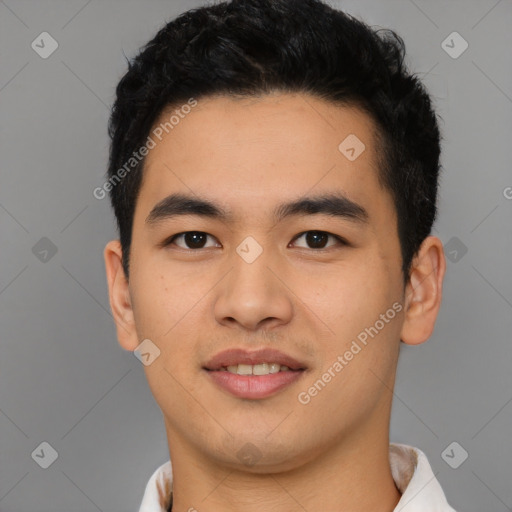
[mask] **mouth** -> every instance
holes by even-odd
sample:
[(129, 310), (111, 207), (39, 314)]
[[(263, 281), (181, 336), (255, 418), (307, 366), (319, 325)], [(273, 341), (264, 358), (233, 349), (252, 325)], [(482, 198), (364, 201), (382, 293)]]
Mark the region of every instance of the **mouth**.
[(231, 349), (222, 352), (213, 357), (203, 368), (215, 384), (225, 391), (239, 398), (254, 399), (262, 399), (275, 394), (299, 379), (307, 369), (306, 365), (288, 355), (273, 349), (266, 349), (250, 352), (240, 349)]
[(253, 351), (233, 348), (220, 352), (210, 359), (202, 368), (211, 371), (228, 371), (242, 375), (264, 375), (270, 373), (277, 373), (280, 371), (291, 371), (306, 370), (306, 365), (289, 355), (274, 349), (266, 348)]
[(205, 368), (209, 371), (215, 371), (228, 372), (234, 374), (246, 376), (259, 376), (279, 373), (280, 372), (286, 372), (290, 371), (295, 372), (303, 371), (305, 368), (292, 369), (285, 365), (281, 365), (280, 363), (273, 362), (271, 363), (261, 363), (253, 365), (247, 364), (239, 364), (220, 367), (218, 370), (212, 370)]

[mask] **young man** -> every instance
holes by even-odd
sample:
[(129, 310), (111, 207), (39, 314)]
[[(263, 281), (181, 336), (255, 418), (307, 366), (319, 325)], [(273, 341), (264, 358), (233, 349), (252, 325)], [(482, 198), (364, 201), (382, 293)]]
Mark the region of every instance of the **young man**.
[(453, 512), (422, 450), (389, 441), (389, 421), (400, 342), (416, 346), (430, 338), (440, 306), (445, 263), (441, 240), (429, 234), (435, 217), (440, 148), (439, 128), (425, 88), (403, 67), (404, 42), (390, 30), (379, 35), (361, 22), (316, 0), (236, 0), (189, 11), (167, 24), (133, 61), (119, 84), (109, 128), (112, 141), (107, 184), (121, 236), (107, 244), (104, 254), (112, 309), (121, 346), (140, 355), (151, 390), (164, 415), (170, 460), (151, 475), (140, 508), (140, 512), (197, 511)]

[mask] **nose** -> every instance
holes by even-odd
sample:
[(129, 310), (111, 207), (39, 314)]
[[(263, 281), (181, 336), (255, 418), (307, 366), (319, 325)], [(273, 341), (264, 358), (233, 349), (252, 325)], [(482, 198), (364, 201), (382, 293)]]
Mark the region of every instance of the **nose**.
[(242, 328), (246, 330), (255, 331), (263, 328), (268, 329), (286, 324), (291, 320), (293, 313), (293, 294), (286, 284), (286, 277), (277, 262), (267, 250), (263, 250), (262, 254), (254, 261), (250, 262), (246, 261), (235, 252), (230, 262), (232, 269), (219, 284), (214, 308), (214, 312), (217, 322), (226, 326)]

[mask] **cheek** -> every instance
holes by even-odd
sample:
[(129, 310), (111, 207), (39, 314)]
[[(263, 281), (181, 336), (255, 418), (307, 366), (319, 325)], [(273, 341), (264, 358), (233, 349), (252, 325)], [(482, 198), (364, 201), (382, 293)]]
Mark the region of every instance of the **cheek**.
[(159, 263), (148, 258), (144, 266), (140, 265), (134, 266), (134, 271), (131, 277), (134, 301), (133, 305), (136, 325), (139, 334), (159, 342), (164, 342), (172, 334), (182, 318), (197, 300), (195, 288), (196, 282), (182, 272), (168, 271)]
[(389, 289), (390, 285), (385, 274), (376, 263), (358, 261), (354, 260), (345, 262), (331, 269), (327, 273), (325, 266), (317, 271), (313, 268), (307, 270), (307, 278), (296, 276), (297, 280), (302, 280), (301, 284), (297, 281), (297, 295), (303, 303), (318, 315), (317, 322), (320, 318), (334, 333), (339, 334), (350, 332), (355, 328), (364, 328), (370, 320), (375, 321), (374, 317), (388, 308), (392, 302), (388, 303), (393, 295)]
[(305, 306), (302, 310), (318, 328), (317, 333), (323, 346), (323, 364), (328, 366), (347, 351), (357, 352), (359, 344), (361, 351), (353, 355), (353, 360), (358, 359), (363, 366), (379, 365), (381, 360), (384, 366), (388, 365), (390, 353), (399, 338), (402, 317), (400, 313), (402, 306), (398, 301), (400, 297), (400, 288), (396, 283), (395, 276), (388, 272), (383, 260), (371, 257), (345, 263), (327, 275), (321, 270), (316, 276), (310, 273), (308, 278), (298, 295)]
[(204, 288), (182, 274), (171, 273), (167, 277), (160, 267), (158, 272), (149, 266), (145, 270), (139, 269), (138, 275), (134, 276), (134, 288), (137, 300), (134, 310), (136, 327), (140, 340), (148, 338), (158, 347), (159, 355), (149, 366), (143, 366), (148, 384), (156, 401), (163, 410), (174, 410), (179, 409), (185, 411), (190, 407), (193, 413), (193, 403), (189, 403), (187, 399), (190, 393), (194, 396), (195, 378), (191, 371), (195, 364), (194, 357), (197, 351), (195, 344), (198, 336), (197, 327), (200, 323), (197, 319), (198, 315), (204, 317), (205, 311), (201, 309), (204, 303), (199, 300), (206, 294)]
[(154, 373), (162, 370), (164, 366), (174, 375), (186, 375), (187, 370), (190, 374), (190, 365), (195, 364), (194, 357), (198, 348), (196, 344), (201, 338), (200, 326), (206, 323), (208, 303), (205, 299), (212, 285), (207, 279), (203, 279), (194, 272), (183, 269), (166, 269), (156, 264), (148, 264), (143, 269), (140, 265), (133, 277), (133, 286), (136, 303), (133, 308), (137, 332), (140, 339), (148, 338), (156, 344), (160, 351), (160, 357), (150, 366), (146, 367), (148, 372)]

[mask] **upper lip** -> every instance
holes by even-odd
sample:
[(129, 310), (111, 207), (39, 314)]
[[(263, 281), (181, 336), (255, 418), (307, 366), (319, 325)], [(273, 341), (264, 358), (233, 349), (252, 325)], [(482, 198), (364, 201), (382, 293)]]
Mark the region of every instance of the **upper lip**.
[(307, 367), (294, 358), (275, 349), (267, 348), (251, 351), (243, 349), (232, 348), (218, 353), (214, 356), (205, 364), (204, 368), (208, 370), (219, 370), (224, 367), (241, 364), (254, 365), (265, 363), (277, 363), (288, 367), (293, 370), (305, 369)]

